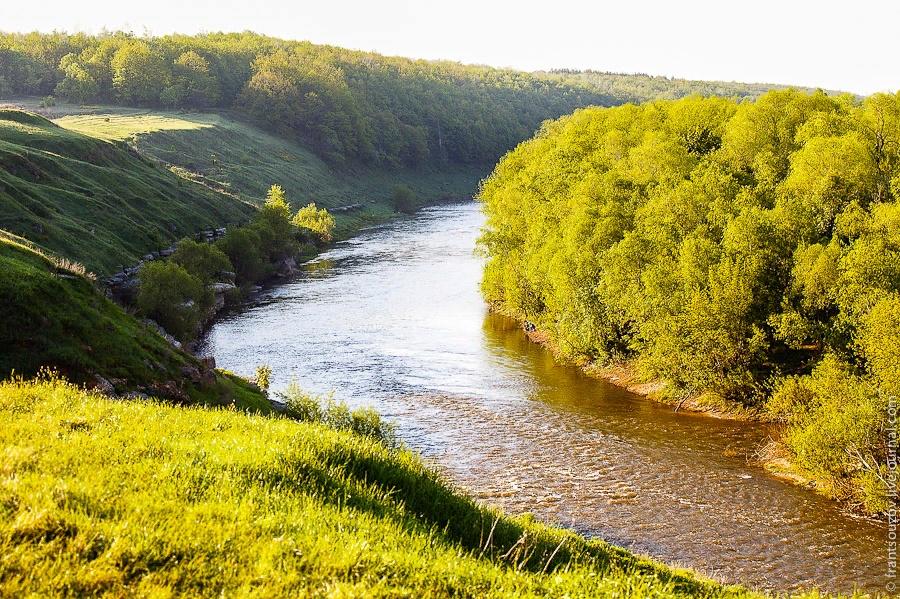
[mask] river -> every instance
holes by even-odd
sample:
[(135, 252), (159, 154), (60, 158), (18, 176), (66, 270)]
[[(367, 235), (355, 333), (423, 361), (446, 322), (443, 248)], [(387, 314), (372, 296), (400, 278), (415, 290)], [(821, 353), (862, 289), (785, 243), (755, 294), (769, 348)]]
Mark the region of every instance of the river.
[(887, 582), (886, 527), (846, 515), (836, 504), (800, 487), (773, 478), (747, 460), (766, 435), (760, 426), (676, 412), (555, 362), (546, 350), (526, 340), (516, 323), (488, 312), (477, 290), (482, 261), (472, 251), (483, 217), (475, 202), (429, 208), (413, 217), (366, 230), (317, 257), (296, 280), (264, 291), (240, 312), (223, 318), (205, 336), (200, 352), (215, 357), (219, 366), (250, 376), (262, 362), (272, 366), (274, 390), (294, 380), (313, 393), (330, 393), (354, 406), (370, 405), (395, 422), (402, 439), (472, 495), (514, 513), (528, 511), (549, 522), (560, 524), (671, 563), (692, 567), (715, 578), (770, 590), (818, 587), (827, 591), (883, 591)]

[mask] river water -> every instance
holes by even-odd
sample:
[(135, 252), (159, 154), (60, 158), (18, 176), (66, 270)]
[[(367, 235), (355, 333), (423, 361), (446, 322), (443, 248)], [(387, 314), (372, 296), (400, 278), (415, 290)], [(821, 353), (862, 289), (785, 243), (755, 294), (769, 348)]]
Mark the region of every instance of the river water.
[(205, 337), (200, 353), (215, 356), (219, 366), (250, 376), (262, 362), (273, 367), (273, 389), (295, 380), (312, 393), (330, 393), (354, 406), (370, 405), (397, 424), (401, 438), (474, 496), (512, 512), (529, 511), (543, 519), (727, 581), (773, 590), (818, 587), (826, 591), (885, 590), (887, 562), (885, 526), (844, 515), (837, 505), (809, 491), (770, 477), (747, 460), (767, 434), (761, 427), (673, 411), (554, 361), (546, 350), (526, 340), (516, 322), (488, 313), (477, 289), (482, 262), (472, 251), (483, 217), (475, 202), (426, 209), (411, 218), (370, 229), (320, 255), (295, 281), (264, 291), (240, 313), (221, 319)]

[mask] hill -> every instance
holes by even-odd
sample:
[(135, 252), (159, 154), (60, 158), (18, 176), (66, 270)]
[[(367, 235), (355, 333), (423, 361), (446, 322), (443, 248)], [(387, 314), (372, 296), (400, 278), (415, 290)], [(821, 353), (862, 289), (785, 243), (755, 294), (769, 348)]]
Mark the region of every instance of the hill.
[(63, 128), (40, 116), (15, 110), (0, 110), (0, 228), (19, 234), (56, 253), (84, 263), (88, 269), (103, 273), (113, 272), (123, 265), (136, 263), (144, 254), (167, 246), (173, 241), (205, 228), (246, 220), (254, 208), (232, 196), (215, 191), (179, 176), (168, 169), (141, 156), (122, 143), (112, 143)]
[(139, 37), (121, 32), (93, 35), (57, 33), (0, 34), (0, 97), (52, 95), (79, 104), (96, 103), (176, 109), (232, 110), (287, 139), (301, 142), (331, 164), (360, 163), (390, 168), (459, 165), (488, 166), (530, 134), (543, 122), (588, 105), (606, 106), (661, 96), (714, 93), (732, 96), (755, 95), (774, 86), (699, 82), (631, 75), (610, 75), (591, 72), (559, 72), (531, 73), (444, 61), (417, 60), (264, 36), (248, 32), (237, 34), (214, 33), (190, 36)]
[[(488, 169), (479, 166), (447, 165), (440, 168), (429, 167), (388, 169), (360, 164), (336, 167), (325, 162), (305, 145), (267, 132), (231, 113), (170, 112), (154, 110), (123, 109), (111, 106), (83, 107), (61, 105), (45, 111), (61, 126), (90, 136), (117, 142), (126, 142), (142, 154), (177, 168), (178, 172), (203, 184), (236, 196), (245, 201), (259, 204), (272, 184), (277, 184), (288, 190), (297, 208), (312, 201), (335, 212), (340, 228), (347, 232), (365, 222), (383, 218), (393, 213), (389, 202), (396, 185), (406, 185), (412, 190), (418, 204), (449, 198), (470, 198)], [(19, 104), (40, 110), (33, 102), (19, 102)], [(344, 213), (342, 208), (349, 205), (361, 208)]]
[(111, 385), (119, 393), (140, 392), (173, 400), (237, 406), (269, 411), (268, 400), (241, 379), (207, 368), (194, 357), (174, 347), (152, 328), (145, 325), (103, 296), (78, 266), (42, 252), (23, 239), (3, 233), (0, 237), (0, 379), (5, 379), (13, 372), (20, 376), (35, 376), (43, 367), (50, 367), (80, 383), (96, 384)]
[(750, 594), (738, 587), (723, 587), (684, 571), (675, 571), (602, 542), (536, 523), (530, 517), (511, 518), (479, 505), (459, 493), (408, 451), (391, 449), (374, 437), (336, 430), (322, 424), (202, 408), (181, 408), (157, 403), (112, 401), (56, 380), (0, 383), (0, 443), (5, 457), (0, 482), (0, 595), (81, 596), (419, 596), (495, 597), (550, 596), (587, 597), (744, 597)]

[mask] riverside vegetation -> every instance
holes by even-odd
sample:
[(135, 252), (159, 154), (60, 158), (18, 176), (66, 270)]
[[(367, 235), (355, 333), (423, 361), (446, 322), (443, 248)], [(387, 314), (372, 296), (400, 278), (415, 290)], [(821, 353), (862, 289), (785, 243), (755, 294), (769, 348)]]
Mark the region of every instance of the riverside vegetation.
[(192, 340), (203, 322), (214, 315), (216, 306), (215, 285), (222, 285), (227, 296), (223, 298), (223, 302), (236, 302), (251, 287), (268, 279), (277, 273), (290, 274), (295, 270), (297, 256), (314, 254), (317, 247), (332, 240), (335, 222), (327, 210), (318, 208), (312, 202), (292, 215), (285, 191), (275, 184), (270, 188), (265, 202), (247, 226), (229, 228), (223, 237), (210, 244), (188, 240), (180, 241), (170, 259), (143, 264), (138, 273), (139, 281), (135, 301), (140, 312), (156, 321), (167, 331), (183, 342)]
[[(210, 302), (210, 286), (233, 274), (234, 293), (265, 278), (295, 254), (372, 221), (469, 188), (482, 170), (544, 120), (588, 104), (618, 104), (635, 93), (656, 94), (660, 86), (676, 96), (699, 88), (696, 83), (609, 79), (597, 74), (537, 74), (395, 58), (243, 33), (141, 38), (121, 33), (97, 35), (0, 34), (0, 98), (55, 95), (76, 104), (108, 102), (117, 107), (58, 107), (51, 96), (40, 103), (56, 122), (14, 109), (0, 113), (0, 227), (14, 231), (0, 238), (0, 375), (0, 414), (0, 595), (278, 595), (289, 594), (520, 596), (678, 596), (741, 597), (753, 594), (658, 564), (598, 541), (538, 524), (528, 517), (510, 518), (472, 502), (393, 441), (388, 428), (371, 412), (355, 412), (289, 390), (284, 415), (272, 415), (264, 367), (254, 384), (197, 359), (102, 295), (88, 269), (105, 275), (200, 229), (232, 225), (215, 245), (181, 241), (171, 259), (146, 263), (135, 307), (188, 340)], [(291, 206), (274, 182), (317, 201), (319, 206)], [(377, 201), (358, 212), (338, 211), (364, 191)], [(759, 88), (722, 83), (728, 95), (757, 96)], [(73, 383), (43, 369), (49, 365)], [(859, 370), (859, 381), (876, 376)]]
[(744, 405), (780, 423), (779, 442), (795, 466), (817, 481), (821, 490), (872, 514), (886, 512), (897, 500), (890, 482), (889, 408), (900, 389), (900, 97), (878, 94), (861, 101), (848, 95), (831, 97), (821, 92), (773, 91), (752, 102), (698, 97), (605, 109), (589, 108), (544, 125), (535, 138), (520, 145), (503, 159), (479, 192), (488, 219), (480, 244), (488, 259), (482, 285), (484, 296), (499, 310), (535, 324), (562, 356), (595, 365), (630, 363), (642, 379), (664, 381), (663, 398), (677, 403), (694, 397), (701, 406)]
[(491, 164), (512, 145), (527, 137), (542, 120), (564, 114), (579, 106), (615, 104), (661, 93), (716, 92), (734, 96), (756, 95), (767, 87), (720, 83), (711, 89), (708, 83), (592, 73), (529, 73), (447, 62), (414, 60), (272, 38), (251, 33), (186, 36), (141, 37), (119, 32), (96, 36), (64, 33), (0, 34), (0, 97), (16, 95), (55, 96), (81, 104), (102, 101), (128, 106), (233, 109), (281, 135), (302, 140), (331, 163), (360, 162), (393, 167), (459, 164)]

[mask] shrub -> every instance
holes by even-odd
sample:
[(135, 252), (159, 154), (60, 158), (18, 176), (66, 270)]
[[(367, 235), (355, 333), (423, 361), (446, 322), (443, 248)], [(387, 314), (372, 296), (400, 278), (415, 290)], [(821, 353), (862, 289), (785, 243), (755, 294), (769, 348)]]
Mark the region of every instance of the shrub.
[(261, 253), (274, 262), (293, 255), (297, 253), (296, 228), (293, 223), (289, 205), (284, 191), (279, 185), (273, 185), (268, 192), (266, 201), (257, 214), (251, 227), (259, 236), (259, 245)]
[(260, 250), (260, 241), (258, 233), (254, 230), (247, 227), (230, 228), (224, 237), (216, 242), (216, 246), (226, 255), (233, 267), (236, 274), (236, 282), (241, 285), (251, 285), (261, 280), (268, 274), (268, 266), (264, 259)]
[(324, 208), (318, 209), (315, 203), (311, 203), (297, 211), (292, 221), (293, 224), (302, 230), (305, 229), (311, 231), (321, 243), (330, 243), (333, 238), (333, 233), (335, 226), (335, 218)]
[(888, 508), (888, 489), (885, 476), (886, 464), (885, 445), (888, 410), (887, 401), (877, 390), (871, 377), (854, 373), (850, 366), (829, 354), (810, 375), (787, 378), (780, 382), (768, 403), (768, 409), (787, 425), (782, 439), (796, 464), (822, 481), (828, 494), (836, 498), (848, 499), (870, 512), (881, 512)]
[(350, 409), (345, 402), (335, 401), (332, 397), (320, 398), (307, 394), (294, 381), (279, 395), (286, 408), (286, 415), (300, 421), (321, 423), (338, 430), (345, 430), (376, 439), (390, 447), (398, 447), (399, 443), (394, 425), (382, 419), (376, 411), (370, 408)]
[(233, 266), (227, 255), (217, 246), (205, 243), (199, 243), (188, 239), (180, 241), (175, 252), (171, 257), (173, 261), (179, 264), (191, 274), (197, 277), (206, 285), (219, 279), (219, 273), (226, 271), (232, 271)]
[(410, 214), (414, 212), (416, 208), (415, 201), (415, 194), (408, 186), (400, 184), (394, 187), (392, 194), (392, 205), (395, 211)]
[(272, 372), (271, 366), (264, 364), (257, 367), (254, 380), (259, 388), (266, 392), (269, 389)]
[(201, 320), (204, 307), (209, 305), (212, 299), (199, 278), (191, 274), (180, 265), (171, 261), (149, 263), (143, 266), (139, 274), (140, 284), (137, 299), (138, 308), (141, 313), (155, 320), (175, 337), (183, 341), (187, 341), (193, 338)]

